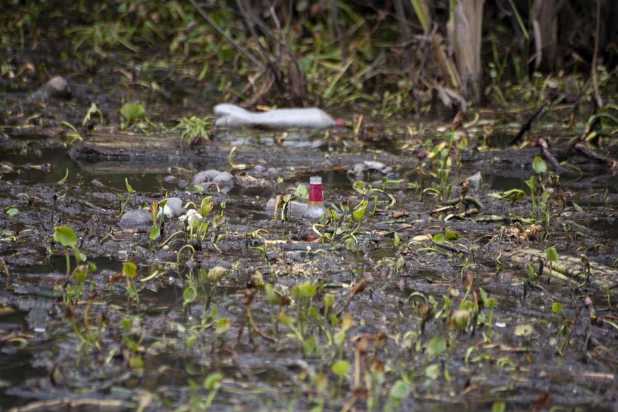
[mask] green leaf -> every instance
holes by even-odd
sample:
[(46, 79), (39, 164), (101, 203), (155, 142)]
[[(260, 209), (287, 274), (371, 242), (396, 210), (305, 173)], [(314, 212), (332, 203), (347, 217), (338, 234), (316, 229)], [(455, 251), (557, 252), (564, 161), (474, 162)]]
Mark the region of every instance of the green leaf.
[(187, 350), (193, 348), (196, 342), (197, 342), (197, 338), (195, 335), (191, 335), (193, 336), (188, 337), (186, 343)]
[(401, 245), (401, 241), (399, 236), (397, 232), (395, 232), (394, 235), (394, 245), (395, 247), (399, 247)]
[(445, 242), (445, 238), (443, 234), (437, 234), (433, 236), (433, 241), (436, 243), (440, 244)]
[(357, 192), (362, 195), (366, 195), (367, 193), (366, 183), (362, 181), (358, 181), (353, 184), (353, 189)]
[(222, 278), (228, 274), (228, 270), (225, 268), (221, 266), (216, 266), (212, 268), (211, 268), (208, 273), (208, 280), (212, 282), (217, 282), (221, 280)]
[(216, 329), (215, 330), (216, 334), (221, 335), (226, 333), (230, 328), (231, 324), (231, 320), (228, 318), (222, 318), (217, 321)]
[(304, 354), (307, 356), (312, 355), (316, 349), (318, 345), (317, 337), (313, 336), (304, 341)]
[(561, 313), (563, 309), (563, 304), (559, 302), (553, 302), (552, 305), (552, 311), (555, 313)]
[(324, 314), (328, 313), (331, 308), (334, 307), (335, 299), (335, 295), (331, 293), (325, 293), (323, 298), (324, 304)]
[(492, 412), (505, 412), (506, 408), (506, 403), (502, 401), (497, 401), (492, 404)]
[(350, 367), (350, 363), (348, 361), (344, 360), (340, 360), (336, 362), (331, 366), (331, 369), (334, 373), (340, 377), (343, 377), (348, 371)]
[(62, 179), (57, 182), (58, 184), (62, 184), (65, 183), (68, 178), (69, 171), (67, 168), (66, 171), (65, 175)]
[(184, 301), (183, 306), (186, 306), (195, 300), (197, 296), (197, 292), (195, 288), (191, 286), (188, 286), (183, 292), (183, 299)]
[(558, 253), (555, 247), (548, 247), (546, 250), (547, 259), (553, 262), (558, 261)]
[(438, 364), (434, 364), (426, 367), (425, 372), (425, 376), (433, 380), (436, 380), (440, 375), (440, 365)]
[(161, 233), (160, 228), (158, 227), (154, 227), (150, 230), (149, 237), (151, 240), (155, 240), (159, 238)]
[(284, 312), (280, 312), (278, 316), (278, 321), (283, 324), (289, 327), (289, 328), (293, 328), (293, 327), (295, 323), (295, 319), (293, 316), (289, 315)]
[(408, 397), (411, 391), (411, 384), (407, 383), (402, 380), (397, 380), (393, 385), (389, 393), (389, 397), (399, 400), (402, 400)]
[(533, 168), (537, 174), (546, 173), (547, 171), (547, 165), (544, 160), (540, 157), (536, 156), (533, 162)]
[(519, 189), (513, 189), (500, 193), (492, 193), (488, 195), (491, 196), (495, 198), (503, 199), (513, 201), (518, 201), (524, 198), (525, 196), (525, 192)]
[(123, 265), (123, 275), (124, 275), (129, 278), (134, 278), (137, 274), (137, 268), (135, 264), (131, 262), (125, 262)]
[(136, 120), (137, 120), (145, 116), (145, 111), (144, 107), (140, 104), (133, 102), (127, 102), (120, 110), (120, 114), (127, 120), (127, 124), (129, 124)]
[(446, 231), (445, 234), (445, 239), (449, 241), (454, 241), (458, 239), (459, 239), (459, 234), (455, 232), (450, 231)]
[(16, 208), (11, 206), (6, 209), (6, 214), (10, 217), (12, 217), (18, 214), (19, 212), (20, 211)]
[(366, 209), (368, 204), (367, 200), (362, 200), (360, 204), (356, 206), (352, 213), (353, 217), (356, 221), (361, 221), (366, 213)]
[(77, 247), (78, 246), (72, 246), (72, 247), (76, 261), (78, 264), (87, 260), (87, 256), (80, 251), (79, 250)]
[(294, 297), (298, 299), (308, 299), (314, 296), (316, 292), (313, 286), (309, 283), (305, 283), (300, 285), (293, 287), (291, 291), (291, 292)]
[(444, 352), (445, 352), (447, 346), (446, 341), (445, 339), (439, 338), (435, 337), (437, 338), (434, 338), (429, 342), (427, 346), (427, 350), (428, 354), (434, 356), (438, 356)]
[(76, 245), (77, 241), (77, 237), (75, 233), (71, 228), (65, 226), (61, 226), (54, 229), (54, 240), (59, 243), (64, 247), (68, 247)]
[(535, 177), (533, 176), (526, 180), (525, 181), (526, 184), (533, 193), (536, 192), (537, 186), (537, 181)]
[(132, 194), (133, 193), (135, 193), (135, 191), (129, 183), (127, 178), (125, 178), (125, 184), (128, 192)]
[(215, 372), (210, 374), (205, 378), (204, 383), (203, 385), (205, 389), (210, 390), (211, 390), (219, 386), (220, 381), (222, 380), (223, 376), (220, 372)]
[(86, 265), (81, 265), (77, 267), (76, 267), (72, 273), (72, 278), (80, 284), (81, 284), (85, 281), (89, 271), (89, 267)]

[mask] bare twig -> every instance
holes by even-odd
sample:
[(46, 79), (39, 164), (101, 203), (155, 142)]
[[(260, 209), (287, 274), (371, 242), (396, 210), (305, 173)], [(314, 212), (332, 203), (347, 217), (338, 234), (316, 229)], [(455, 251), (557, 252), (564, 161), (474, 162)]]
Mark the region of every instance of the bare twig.
[(545, 101), (538, 110), (529, 117), (529, 119), (523, 125), (518, 133), (509, 143), (510, 145), (517, 144), (525, 133), (530, 130), (533, 122), (539, 117), (546, 107), (547, 103)]
[(601, 97), (599, 91), (596, 73), (597, 69), (598, 50), (599, 46), (600, 24), (601, 0), (596, 0), (596, 26), (594, 47), (594, 51), (592, 65), (591, 69), (592, 73), (592, 80), (595, 93), (596, 102), (598, 107), (601, 108), (603, 107), (603, 102)]

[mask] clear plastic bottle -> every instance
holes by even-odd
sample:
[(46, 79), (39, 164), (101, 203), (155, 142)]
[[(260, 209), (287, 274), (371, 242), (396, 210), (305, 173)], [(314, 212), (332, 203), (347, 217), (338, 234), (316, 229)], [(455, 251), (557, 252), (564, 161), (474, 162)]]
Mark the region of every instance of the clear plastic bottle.
[(319, 220), (326, 212), (326, 208), (324, 207), (324, 203), (322, 187), (322, 178), (318, 176), (310, 177), (309, 199), (308, 206), (304, 214), (303, 213), (303, 218), (313, 220)]

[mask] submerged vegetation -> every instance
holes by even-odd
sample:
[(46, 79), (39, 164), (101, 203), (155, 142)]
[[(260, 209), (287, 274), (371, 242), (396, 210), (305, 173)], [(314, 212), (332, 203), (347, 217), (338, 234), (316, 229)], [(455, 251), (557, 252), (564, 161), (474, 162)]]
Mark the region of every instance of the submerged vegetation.
[[(607, 1), (474, 1), (171, 1), (111, 0), (96, 2), (14, 1), (0, 11), (0, 85), (3, 89), (0, 128), (0, 406), (31, 410), (89, 409), (126, 410), (422, 410), (456, 408), (504, 410), (614, 410), (617, 402), (618, 272), (616, 141), (618, 130), (616, 31), (611, 29), (618, 3)], [(322, 131), (226, 129), (212, 125), (211, 107), (220, 101), (234, 101), (257, 110), (291, 106), (320, 106), (346, 117), (348, 127)], [(325, 212), (313, 221), (298, 216), (310, 196), (306, 183), (316, 174), (324, 179)]]

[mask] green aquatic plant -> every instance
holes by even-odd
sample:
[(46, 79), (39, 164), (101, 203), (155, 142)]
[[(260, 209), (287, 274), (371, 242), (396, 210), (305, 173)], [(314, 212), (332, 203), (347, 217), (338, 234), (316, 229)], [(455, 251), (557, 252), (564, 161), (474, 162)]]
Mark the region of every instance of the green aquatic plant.
[(130, 201), (131, 195), (132, 194), (136, 192), (128, 182), (128, 178), (125, 178), (125, 183), (127, 190), (126, 200), (122, 195), (118, 195), (120, 203), (121, 203), (121, 209), (118, 217), (122, 217), (126, 208), (126, 207)]
[(128, 102), (123, 105), (120, 110), (120, 114), (126, 119), (126, 123), (121, 124), (121, 129), (125, 129), (134, 122), (143, 118), (145, 118), (146, 114), (144, 106), (138, 103), (132, 102)]
[(69, 247), (73, 251), (77, 265), (86, 260), (86, 256), (80, 252), (77, 246), (77, 237), (74, 231), (70, 228), (66, 226), (60, 226), (54, 228), (53, 240), (63, 246), (65, 251), (66, 263), (66, 275), (65, 288), (68, 283), (70, 271), (70, 258)]
[(127, 285), (126, 284), (126, 289), (128, 293), (129, 300), (134, 299), (139, 307), (139, 303), (140, 305), (139, 294), (136, 285), (135, 279), (137, 275), (137, 269), (136, 265), (132, 262), (125, 262), (123, 265), (122, 275), (125, 277)]
[(181, 137), (189, 146), (197, 141), (201, 140), (210, 141), (210, 135), (213, 123), (209, 121), (212, 118), (208, 117), (201, 118), (194, 116), (186, 117), (181, 119), (175, 129), (181, 130)]
[(553, 263), (558, 261), (558, 253), (555, 247), (549, 247), (546, 249), (546, 253), (547, 259), (549, 263), (549, 267), (548, 278), (547, 283), (550, 284), (552, 274), (553, 264)]
[(69, 132), (66, 135), (72, 139), (69, 141), (69, 145), (73, 145), (76, 141), (82, 141), (83, 137), (74, 125), (66, 121), (61, 121), (60, 124), (65, 126), (72, 130)]

